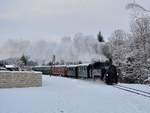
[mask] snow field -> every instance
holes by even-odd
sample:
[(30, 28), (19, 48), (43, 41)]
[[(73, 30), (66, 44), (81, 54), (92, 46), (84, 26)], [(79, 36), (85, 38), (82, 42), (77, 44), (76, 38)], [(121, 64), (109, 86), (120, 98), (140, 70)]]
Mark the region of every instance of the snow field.
[(42, 87), (28, 88), (22, 88), (4, 89), (0, 89), (0, 113), (149, 113), (150, 111), (150, 99), (139, 95), (134, 94), (114, 88), (114, 87), (103, 84), (95, 84), (91, 82), (86, 82), (82, 80), (79, 80), (68, 78), (43, 76), (43, 85)]

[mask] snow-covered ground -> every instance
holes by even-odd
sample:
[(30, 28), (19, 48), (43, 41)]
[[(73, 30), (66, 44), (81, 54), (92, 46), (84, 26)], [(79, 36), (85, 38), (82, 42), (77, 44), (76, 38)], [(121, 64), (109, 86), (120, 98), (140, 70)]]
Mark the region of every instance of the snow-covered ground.
[[(0, 113), (150, 113), (150, 98), (145, 97), (124, 91), (118, 89), (104, 84), (95, 84), (92, 82), (86, 82), (86, 81), (67, 78), (55, 77), (43, 76), (43, 87), (31, 88), (20, 88), (4, 89), (0, 89)], [(133, 87), (144, 87), (145, 90), (149, 90), (150, 87), (145, 86), (141, 85), (136, 85)]]
[(150, 92), (150, 85), (143, 85), (131, 84), (121, 84), (122, 86), (126, 86), (131, 88), (138, 89), (143, 91)]

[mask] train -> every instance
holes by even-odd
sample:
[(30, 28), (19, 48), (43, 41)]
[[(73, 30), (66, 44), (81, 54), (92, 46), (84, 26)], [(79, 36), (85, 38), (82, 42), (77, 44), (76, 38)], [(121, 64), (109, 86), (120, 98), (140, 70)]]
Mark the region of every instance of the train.
[(112, 71), (111, 66), (109, 62), (95, 62), (93, 63), (82, 64), (74, 65), (60, 65), (44, 66), (38, 66), (31, 68), (35, 71), (40, 71), (44, 74), (58, 76), (69, 77), (74, 78), (91, 79), (95, 79), (99, 78), (105, 82), (105, 83), (110, 84), (118, 83), (118, 81), (117, 72), (116, 75), (111, 73), (114, 73), (109, 71)]

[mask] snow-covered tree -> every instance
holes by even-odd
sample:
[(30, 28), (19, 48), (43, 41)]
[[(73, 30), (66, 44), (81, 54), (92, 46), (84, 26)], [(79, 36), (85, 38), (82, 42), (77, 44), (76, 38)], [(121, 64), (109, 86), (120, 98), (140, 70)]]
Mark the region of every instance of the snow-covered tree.
[(143, 56), (144, 60), (144, 62), (145, 64), (149, 55), (149, 51), (148, 51), (150, 47), (150, 17), (146, 16), (143, 17), (135, 19), (135, 21), (131, 24), (131, 28), (132, 36), (134, 41), (135, 49), (136, 49), (143, 52), (144, 58)]
[(128, 9), (132, 9), (132, 10), (134, 13), (134, 15), (131, 20), (130, 27), (131, 31), (130, 33), (126, 33), (122, 30), (115, 30), (112, 34), (110, 39), (109, 40), (110, 45), (111, 43), (112, 49), (112, 57), (115, 64), (119, 67), (122, 72), (121, 76), (120, 77), (121, 81), (125, 82), (136, 83), (144, 83), (145, 80), (147, 80), (150, 71), (149, 70), (150, 64), (149, 66), (150, 52), (150, 17), (145, 13), (150, 12), (140, 5), (134, 2), (135, 3), (131, 3), (127, 4), (126, 8)]
[[(148, 67), (149, 68), (147, 60), (149, 59), (149, 54), (150, 54), (149, 50), (150, 46), (150, 18), (147, 16), (144, 16), (134, 19), (134, 22), (132, 19), (131, 28), (131, 35), (130, 39), (132, 43), (130, 44), (132, 45), (130, 49), (131, 50), (128, 56), (128, 58), (132, 59), (132, 62), (130, 62), (130, 68), (134, 69), (133, 70), (132, 74), (131, 72), (130, 75), (131, 76), (130, 78), (134, 79), (134, 82), (141, 83), (143, 83), (146, 78), (148, 78), (149, 71)], [(125, 75), (128, 76), (128, 74)]]
[(115, 64), (118, 66), (125, 58), (124, 59), (125, 55), (124, 55), (126, 52), (126, 47), (125, 47), (127, 44), (127, 35), (123, 30), (119, 29), (114, 31), (109, 39), (109, 42), (112, 48), (112, 58)]

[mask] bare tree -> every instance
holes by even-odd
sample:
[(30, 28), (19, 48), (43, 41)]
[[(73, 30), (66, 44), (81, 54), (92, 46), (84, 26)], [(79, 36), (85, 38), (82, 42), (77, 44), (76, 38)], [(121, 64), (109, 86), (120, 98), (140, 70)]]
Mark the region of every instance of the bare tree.
[(114, 46), (118, 47), (122, 45), (123, 45), (124, 41), (127, 39), (127, 35), (123, 30), (119, 29), (118, 29), (113, 32), (111, 38), (110, 36), (110, 40), (113, 45)]
[(138, 18), (139, 16), (143, 16), (143, 14), (150, 13), (150, 10), (147, 9), (142, 6), (136, 2), (135, 1), (135, 0), (132, 2), (127, 4), (126, 7), (127, 10), (131, 10), (133, 13), (133, 15), (131, 15), (135, 18)]
[(142, 11), (150, 12), (150, 10), (146, 9), (140, 5), (138, 4), (134, 1), (133, 3), (129, 3), (126, 5), (126, 9), (133, 9), (137, 10)]

